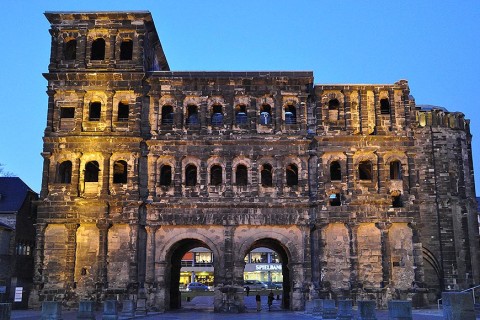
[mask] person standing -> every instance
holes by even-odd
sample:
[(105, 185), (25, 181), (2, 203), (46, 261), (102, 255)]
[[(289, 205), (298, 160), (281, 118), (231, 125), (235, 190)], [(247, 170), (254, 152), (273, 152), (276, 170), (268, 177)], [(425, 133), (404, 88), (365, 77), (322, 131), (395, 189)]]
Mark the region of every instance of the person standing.
[(268, 296), (268, 305), (269, 311), (271, 311), (271, 307), (273, 303), (274, 297), (273, 291), (270, 291), (269, 295)]
[(257, 312), (261, 311), (261, 297), (259, 293), (257, 293), (255, 298), (256, 300)]
[(245, 287), (246, 293), (246, 295), (249, 296), (250, 288), (251, 287), (247, 286)]

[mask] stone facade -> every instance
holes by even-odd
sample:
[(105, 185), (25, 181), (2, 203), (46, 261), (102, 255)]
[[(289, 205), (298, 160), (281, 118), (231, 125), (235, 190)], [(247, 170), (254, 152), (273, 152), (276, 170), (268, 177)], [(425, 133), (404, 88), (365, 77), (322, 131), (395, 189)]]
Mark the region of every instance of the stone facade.
[(47, 81), (49, 102), (43, 152), (44, 162), (42, 191), (38, 209), (36, 264), (36, 301), (55, 298), (70, 303), (87, 298), (98, 300), (135, 296), (141, 288), (151, 308), (165, 310), (180, 307), (179, 278), (181, 256), (194, 247), (208, 247), (214, 254), (215, 310), (222, 311), (229, 302), (239, 311), (243, 310), (243, 276), (246, 253), (260, 246), (274, 249), (282, 259), (284, 282), (283, 306), (302, 311), (306, 300), (321, 295), (354, 298), (370, 295), (383, 301), (392, 289), (398, 294), (465, 288), (479, 281), (478, 230), (469, 123), (461, 113), (416, 105), (405, 79), (389, 85), (315, 85), (312, 72), (171, 72), (149, 12), (46, 12), (53, 41)]

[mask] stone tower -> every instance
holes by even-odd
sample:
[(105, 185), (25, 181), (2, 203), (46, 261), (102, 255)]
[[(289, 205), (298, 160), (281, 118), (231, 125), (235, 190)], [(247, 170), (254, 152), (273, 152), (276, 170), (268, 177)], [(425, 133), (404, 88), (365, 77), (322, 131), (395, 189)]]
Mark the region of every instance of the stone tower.
[(419, 304), (440, 290), (465, 288), (479, 281), (478, 233), (469, 123), (463, 115), (438, 108), (416, 106), (405, 79), (390, 85), (315, 85), (312, 72), (175, 72), (170, 70), (149, 12), (47, 12), (52, 38), (52, 51), (47, 78), (49, 101), (43, 153), (44, 163), (42, 191), (38, 209), (35, 291), (31, 302), (56, 298), (72, 304), (83, 298), (103, 299), (147, 293), (149, 306), (164, 310), (180, 307), (179, 277), (181, 257), (193, 247), (206, 247), (214, 254), (215, 311), (244, 311), (242, 283), (246, 254), (257, 247), (269, 247), (281, 256), (283, 279), (283, 307), (295, 310), (303, 310), (305, 300), (317, 295), (360, 298), (367, 294), (385, 302), (393, 288), (397, 294), (414, 294)]

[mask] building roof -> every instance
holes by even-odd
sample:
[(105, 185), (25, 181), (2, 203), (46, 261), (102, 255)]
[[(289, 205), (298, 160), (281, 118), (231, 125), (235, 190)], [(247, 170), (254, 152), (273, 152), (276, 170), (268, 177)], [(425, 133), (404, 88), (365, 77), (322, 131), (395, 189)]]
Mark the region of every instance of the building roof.
[(22, 205), (28, 193), (34, 191), (25, 184), (20, 178), (16, 177), (0, 177), (0, 213), (11, 213), (18, 212)]

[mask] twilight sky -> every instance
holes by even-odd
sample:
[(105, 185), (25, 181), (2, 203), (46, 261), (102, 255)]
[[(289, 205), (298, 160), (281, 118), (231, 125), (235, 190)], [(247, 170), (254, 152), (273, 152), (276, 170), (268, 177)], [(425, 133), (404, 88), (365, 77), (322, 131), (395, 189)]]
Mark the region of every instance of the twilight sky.
[(306, 70), (314, 72), (315, 83), (369, 83), (392, 84), (400, 79), (407, 79), (417, 103), (442, 106), (451, 111), (462, 111), (471, 122), (477, 189), (480, 181), (480, 110), (476, 98), (480, 91), (480, 1), (438, 0), (367, 1), (351, 0), (332, 1), (314, 0), (245, 0), (239, 1), (189, 0), (96, 1), (34, 0), (1, 0), (0, 10), (4, 13), (0, 22), (1, 55), (0, 64), (0, 163), (5, 165), (4, 169), (20, 177), (35, 191), (40, 192), (43, 160), (41, 156), (43, 131), (45, 127), (47, 107), (46, 81), (41, 74), (48, 71), (50, 47), (49, 23), (43, 15), (44, 11), (112, 11), (147, 10), (151, 12), (171, 70), (212, 71)]

